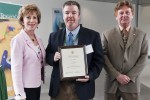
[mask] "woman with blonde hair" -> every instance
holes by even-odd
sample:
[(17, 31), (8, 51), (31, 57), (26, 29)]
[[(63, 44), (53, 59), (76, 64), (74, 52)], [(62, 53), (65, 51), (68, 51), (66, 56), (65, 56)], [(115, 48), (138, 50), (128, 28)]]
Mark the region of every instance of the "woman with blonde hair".
[(38, 8), (35, 4), (32, 4), (24, 6), (19, 10), (18, 18), (20, 25), (21, 23), (22, 29), (19, 34), (18, 34), (12, 39), (11, 44), (11, 57), (12, 75), (13, 83), (15, 94), (15, 99), (24, 100), (40, 100), (41, 82), (41, 80), (44, 80), (44, 70), (45, 54), (45, 50), (41, 40), (35, 33), (35, 30), (40, 22), (41, 18), (41, 14), (39, 9)]

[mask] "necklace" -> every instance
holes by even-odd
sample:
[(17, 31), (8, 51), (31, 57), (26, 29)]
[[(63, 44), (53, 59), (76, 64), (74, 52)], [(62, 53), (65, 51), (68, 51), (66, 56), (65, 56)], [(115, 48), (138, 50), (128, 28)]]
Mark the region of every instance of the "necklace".
[(34, 42), (36, 40), (32, 39), (30, 39)]

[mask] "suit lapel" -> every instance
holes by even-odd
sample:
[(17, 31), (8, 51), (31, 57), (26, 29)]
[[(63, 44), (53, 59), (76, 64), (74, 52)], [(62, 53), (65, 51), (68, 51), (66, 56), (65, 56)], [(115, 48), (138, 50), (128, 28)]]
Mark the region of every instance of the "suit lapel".
[(131, 28), (129, 32), (129, 35), (126, 47), (127, 50), (133, 42), (137, 34), (135, 33), (133, 28)]
[(114, 34), (117, 36), (115, 36), (116, 38), (114, 39), (118, 39), (120, 45), (124, 50), (124, 46), (123, 41), (119, 27), (116, 27), (116, 33), (118, 34)]
[(37, 52), (36, 53), (36, 49), (34, 45), (31, 40), (27, 34), (23, 29), (22, 31), (22, 35), (24, 39), (26, 44), (35, 52), (38, 58), (40, 58)]
[(61, 34), (57, 36), (59, 36), (58, 39), (60, 39), (59, 43), (58, 44), (59, 46), (63, 46), (64, 44), (64, 42), (66, 38), (66, 29), (63, 29), (62, 32), (56, 33), (57, 34)]
[[(78, 35), (78, 45), (85, 45), (86, 40), (84, 40), (86, 35), (85, 35), (87, 33), (83, 32), (83, 28), (81, 24), (80, 26), (80, 29)], [(84, 33), (85, 33), (85, 34), (84, 34)]]

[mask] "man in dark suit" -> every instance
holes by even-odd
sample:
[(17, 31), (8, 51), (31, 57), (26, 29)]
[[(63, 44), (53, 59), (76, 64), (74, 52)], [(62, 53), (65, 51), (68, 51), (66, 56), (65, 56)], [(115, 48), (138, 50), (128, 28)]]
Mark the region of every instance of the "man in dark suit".
[[(50, 34), (49, 41), (49, 43), (46, 50), (46, 55), (47, 63), (52, 66), (53, 66), (53, 70), (52, 70), (50, 86), (49, 92), (49, 96), (51, 96), (51, 100), (91, 100), (94, 98), (95, 92), (95, 79), (99, 76), (102, 69), (104, 63), (103, 52), (101, 44), (100, 36), (98, 32), (82, 27), (79, 23), (80, 17), (80, 5), (75, 1), (68, 1), (64, 3), (63, 8), (63, 17), (66, 27), (66, 28)], [(90, 50), (89, 54), (87, 54), (88, 72), (88, 74), (83, 78), (78, 78), (73, 81), (61, 81), (60, 77), (59, 60), (61, 57), (59, 52), (58, 51), (58, 47), (67, 45), (67, 42), (69, 38), (68, 35), (71, 32), (73, 35), (73, 44), (76, 45), (84, 45), (88, 46)]]
[(118, 23), (118, 26), (103, 33), (102, 36), (103, 45), (104, 51), (105, 63), (105, 67), (104, 67), (107, 73), (106, 75), (105, 86), (105, 100), (139, 100), (140, 86), (140, 82), (139, 77), (142, 71), (146, 64), (146, 62), (148, 58), (148, 35), (139, 29), (131, 26), (131, 22), (133, 18), (134, 12), (133, 5), (127, 0), (122, 0), (117, 3), (117, 4), (115, 8), (115, 16)]

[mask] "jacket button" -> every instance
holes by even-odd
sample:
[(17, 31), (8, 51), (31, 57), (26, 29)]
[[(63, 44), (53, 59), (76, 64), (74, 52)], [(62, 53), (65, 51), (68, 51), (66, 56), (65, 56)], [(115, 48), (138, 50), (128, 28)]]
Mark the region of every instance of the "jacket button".
[(40, 62), (43, 63), (43, 61)]
[(127, 60), (124, 60), (124, 64), (126, 61)]

